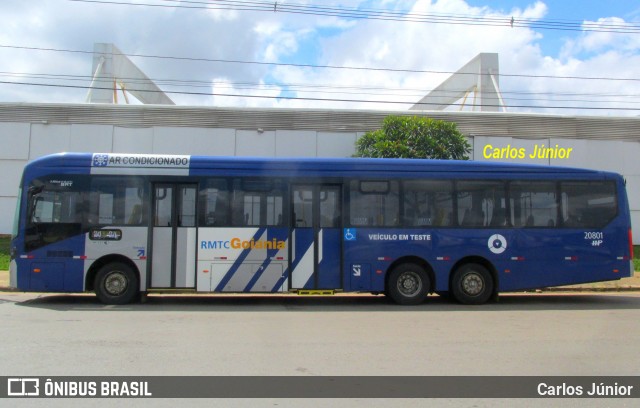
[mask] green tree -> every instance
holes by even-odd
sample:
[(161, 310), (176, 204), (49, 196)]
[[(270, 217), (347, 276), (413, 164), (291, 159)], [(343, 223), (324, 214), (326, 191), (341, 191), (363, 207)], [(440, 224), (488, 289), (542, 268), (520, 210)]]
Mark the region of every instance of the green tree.
[(414, 117), (390, 115), (385, 118), (381, 129), (367, 132), (356, 141), (356, 152), (353, 157), (390, 158), (419, 158), (442, 159), (467, 160), (471, 147), (462, 133), (458, 131), (455, 123), (423, 117), (412, 116)]

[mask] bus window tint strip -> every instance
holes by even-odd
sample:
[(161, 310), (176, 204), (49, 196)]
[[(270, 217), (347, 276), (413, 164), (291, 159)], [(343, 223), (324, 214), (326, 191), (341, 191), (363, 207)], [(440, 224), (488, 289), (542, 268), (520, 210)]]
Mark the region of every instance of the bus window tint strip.
[(615, 183), (611, 181), (529, 181), (461, 180), (457, 181), (427, 180), (388, 181), (389, 191), (363, 194), (362, 181), (352, 180), (349, 185), (349, 226), (354, 227), (395, 227), (401, 225), (405, 227), (507, 228), (601, 228), (611, 221), (617, 214), (618, 207)]

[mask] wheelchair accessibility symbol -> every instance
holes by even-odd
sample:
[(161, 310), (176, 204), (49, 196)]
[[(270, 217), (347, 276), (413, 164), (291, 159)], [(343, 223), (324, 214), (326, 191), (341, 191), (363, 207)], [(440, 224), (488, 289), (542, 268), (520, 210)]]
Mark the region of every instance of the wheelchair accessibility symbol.
[(495, 254), (501, 254), (506, 250), (507, 246), (507, 242), (504, 236), (498, 234), (494, 234), (489, 238), (488, 243), (488, 247), (491, 252)]
[(344, 231), (344, 240), (347, 241), (355, 241), (356, 239), (356, 229), (349, 228), (345, 228)]

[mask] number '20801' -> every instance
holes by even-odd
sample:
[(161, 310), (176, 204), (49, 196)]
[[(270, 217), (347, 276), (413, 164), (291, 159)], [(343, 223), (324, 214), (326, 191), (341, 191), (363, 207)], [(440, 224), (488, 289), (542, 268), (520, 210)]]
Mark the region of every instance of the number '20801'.
[(584, 239), (586, 240), (603, 239), (603, 232), (584, 232)]

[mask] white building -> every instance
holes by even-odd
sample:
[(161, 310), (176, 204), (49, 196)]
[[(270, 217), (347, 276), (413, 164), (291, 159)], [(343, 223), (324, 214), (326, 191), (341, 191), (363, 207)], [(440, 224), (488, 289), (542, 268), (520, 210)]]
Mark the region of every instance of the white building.
[[(419, 115), (455, 122), (459, 130), (468, 136), (473, 147), (472, 159), (476, 160), (521, 162), (580, 167), (619, 172), (626, 177), (632, 212), (635, 243), (640, 241), (640, 118), (543, 115), (492, 112), (407, 111), (403, 112), (295, 109), (254, 109), (136, 105), (82, 104), (31, 104), (5, 103), (0, 105), (0, 171), (3, 175), (0, 183), (0, 233), (10, 233), (18, 186), (23, 166), (29, 161), (47, 154), (61, 151), (146, 153), (290, 157), (349, 157), (355, 152), (355, 140), (366, 131), (380, 128), (382, 120), (389, 114)], [(534, 148), (542, 146), (563, 149), (563, 157), (530, 158)]]

